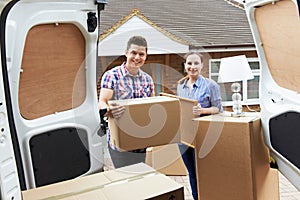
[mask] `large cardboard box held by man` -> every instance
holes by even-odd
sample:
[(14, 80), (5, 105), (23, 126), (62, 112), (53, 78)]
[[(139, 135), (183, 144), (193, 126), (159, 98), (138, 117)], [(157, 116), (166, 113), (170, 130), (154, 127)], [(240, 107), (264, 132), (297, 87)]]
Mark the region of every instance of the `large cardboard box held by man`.
[(136, 164), (120, 168), (113, 170), (77, 178), (70, 180), (58, 183), (40, 187), (22, 192), (23, 200), (54, 200), (58, 199), (63, 200), (121, 200), (119, 199), (128, 200), (136, 200), (147, 199), (156, 200), (173, 199), (184, 200), (184, 191), (183, 186), (170, 178), (160, 173), (159, 173), (149, 166), (143, 163)]
[(197, 174), (199, 195), (200, 199), (219, 200), (279, 200), (279, 194), (278, 171), (269, 168), (269, 152), (267, 147), (264, 142), (261, 127), (261, 123), (259, 113), (246, 113), (246, 117), (231, 117), (229, 113), (225, 113), (197, 118), (195, 120), (199, 122), (199, 128), (196, 138), (196, 142)]
[(174, 143), (180, 142), (180, 104), (178, 99), (169, 97), (159, 96), (155, 97), (143, 98), (124, 100), (109, 101), (109, 104), (116, 103), (125, 106), (126, 109), (124, 114), (119, 119), (109, 118), (110, 139), (111, 143), (121, 150), (131, 150)]

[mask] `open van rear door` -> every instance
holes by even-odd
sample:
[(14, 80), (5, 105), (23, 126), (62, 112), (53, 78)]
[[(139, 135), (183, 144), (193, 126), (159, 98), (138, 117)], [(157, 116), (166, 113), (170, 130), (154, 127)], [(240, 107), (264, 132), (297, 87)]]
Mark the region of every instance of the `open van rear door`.
[(0, 2), (1, 19), (0, 23), (1, 59), (0, 98), (0, 177), (1, 199), (20, 199), (16, 196), (9, 198), (19, 189), (24, 190), (65, 180), (102, 170), (103, 164), (103, 154), (102, 139), (97, 133), (99, 129), (100, 120), (97, 105), (96, 67), (97, 57), (98, 23), (97, 25), (98, 12), (95, 0), (14, 0)]
[(247, 15), (256, 45), (261, 65), (260, 100), (262, 125), (266, 144), (269, 146), (271, 155), (276, 161), (278, 168), (295, 186), (300, 191), (300, 150), (299, 146), (300, 142), (300, 54), (300, 29), (299, 8), (296, 0), (282, 0), (278, 1), (270, 0), (257, 0), (255, 1), (247, 1), (245, 6)]

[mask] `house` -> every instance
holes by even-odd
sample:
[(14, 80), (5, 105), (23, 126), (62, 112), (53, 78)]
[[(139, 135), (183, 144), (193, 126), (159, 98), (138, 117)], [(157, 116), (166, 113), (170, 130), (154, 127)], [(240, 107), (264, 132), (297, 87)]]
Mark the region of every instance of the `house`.
[[(233, 0), (190, 0), (186, 1), (172, 0), (158, 0), (154, 1), (138, 0), (122, 0), (122, 2), (115, 0), (109, 0), (105, 8), (101, 13), (100, 18), (99, 55), (98, 53), (98, 75), (99, 81), (104, 71), (120, 64), (125, 61), (124, 52), (126, 47), (126, 43), (130, 36), (135, 35), (142, 35), (147, 39), (149, 47), (147, 62), (143, 70), (151, 74), (156, 85), (156, 95), (160, 92), (165, 92), (175, 94), (176, 92), (177, 81), (184, 76), (183, 55), (190, 50), (196, 50), (201, 52), (204, 56), (204, 67), (202, 71), (203, 76), (213, 79), (217, 81), (220, 61), (220, 58), (245, 54), (254, 73), (255, 79), (248, 81), (244, 81), (242, 85), (243, 91), (243, 103), (250, 105), (258, 104), (259, 65), (255, 46), (253, 38), (246, 15), (243, 4)], [(221, 84), (222, 96), (225, 106), (232, 105), (230, 86), (229, 84)]]

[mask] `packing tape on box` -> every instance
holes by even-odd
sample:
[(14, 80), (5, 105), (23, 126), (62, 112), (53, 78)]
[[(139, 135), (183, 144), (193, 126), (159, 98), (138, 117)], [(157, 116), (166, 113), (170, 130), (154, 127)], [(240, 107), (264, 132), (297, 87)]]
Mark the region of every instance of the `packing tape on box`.
[(127, 178), (121, 179), (105, 184), (99, 186), (93, 187), (78, 191), (74, 192), (69, 192), (65, 194), (57, 195), (41, 199), (42, 200), (58, 200), (82, 194), (97, 190), (102, 189), (102, 188), (112, 186), (118, 184), (123, 184), (127, 182), (136, 181), (134, 180), (142, 179), (145, 177), (152, 176), (160, 174), (161, 173), (154, 171), (150, 171), (152, 172), (147, 172), (143, 174), (138, 174), (135, 176), (134, 176)]

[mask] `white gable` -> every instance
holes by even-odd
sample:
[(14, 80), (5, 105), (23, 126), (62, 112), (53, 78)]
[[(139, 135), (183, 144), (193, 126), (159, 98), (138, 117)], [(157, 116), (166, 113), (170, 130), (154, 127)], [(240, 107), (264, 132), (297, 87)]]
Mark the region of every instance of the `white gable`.
[(126, 48), (127, 42), (131, 36), (136, 35), (140, 35), (146, 38), (148, 45), (148, 54), (158, 54), (181, 53), (186, 53), (188, 50), (188, 45), (183, 44), (176, 41), (159, 31), (138, 17), (134, 16), (121, 26), (115, 31), (99, 42), (99, 51), (98, 56), (105, 56), (124, 55)]

